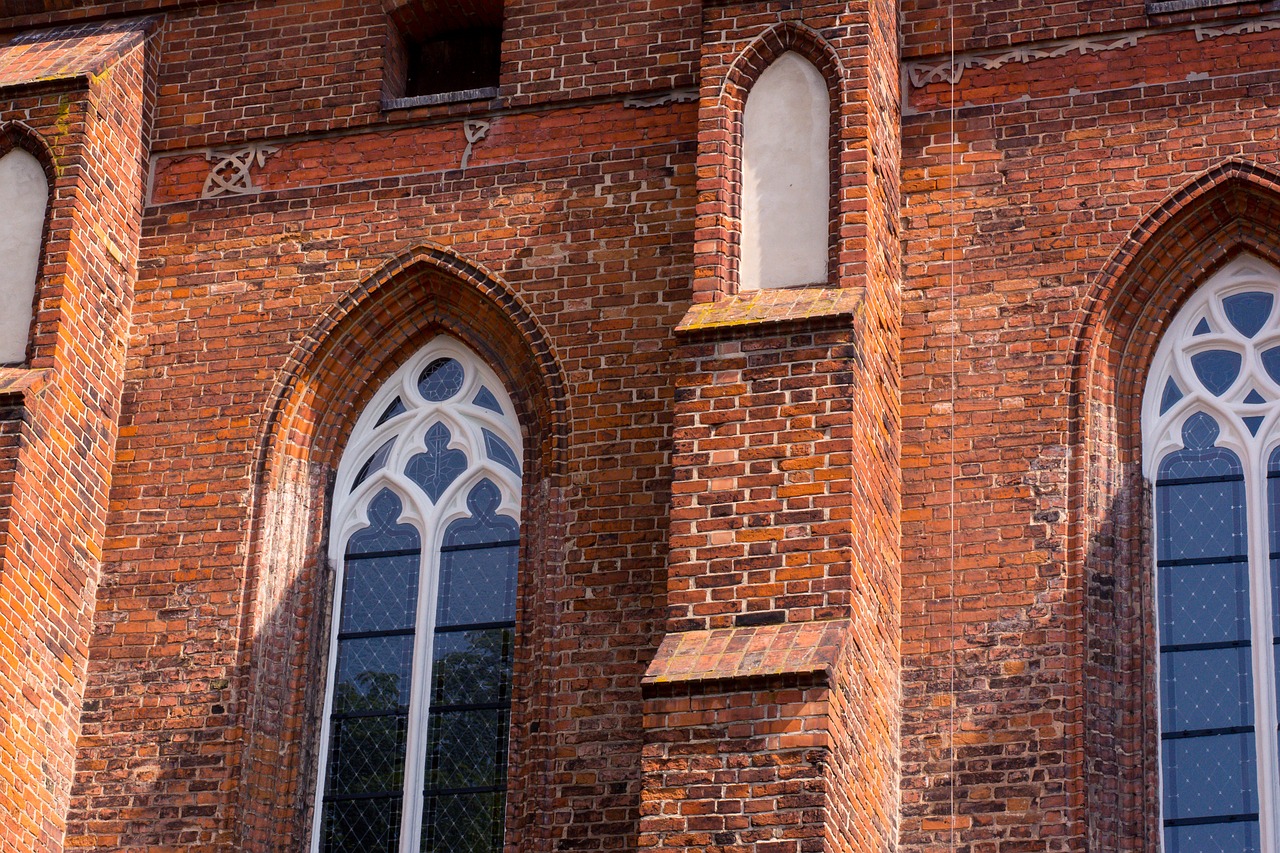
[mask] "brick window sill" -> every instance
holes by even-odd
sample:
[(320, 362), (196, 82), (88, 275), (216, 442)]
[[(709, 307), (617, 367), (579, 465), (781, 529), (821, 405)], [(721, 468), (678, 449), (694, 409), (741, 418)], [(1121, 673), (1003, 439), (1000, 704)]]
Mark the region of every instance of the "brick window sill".
[(864, 288), (799, 287), (795, 288), (756, 291), (740, 294), (713, 302), (697, 303), (690, 308), (675, 329), (677, 334), (690, 336), (727, 331), (745, 331), (785, 324), (840, 320), (853, 317), (861, 306), (865, 293)]
[(49, 369), (33, 369), (21, 367), (0, 367), (0, 407), (28, 406), (31, 398), (41, 390), (46, 383), (51, 373)]

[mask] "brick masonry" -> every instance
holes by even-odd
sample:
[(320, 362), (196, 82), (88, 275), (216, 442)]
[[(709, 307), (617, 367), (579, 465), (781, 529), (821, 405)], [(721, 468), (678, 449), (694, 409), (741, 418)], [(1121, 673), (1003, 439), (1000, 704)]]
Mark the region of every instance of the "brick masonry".
[[(1163, 321), (1207, 274), (1244, 248), (1280, 263), (1280, 4), (1270, 0), (1156, 13), (1143, 5), (697, 0), (507, 1), (498, 96), (454, 103), (397, 104), (396, 25), (434, 15), (429, 1), (16, 0), (0, 6), (0, 153), (20, 144), (46, 164), (52, 194), (28, 361), (0, 369), (0, 852), (308, 849), (332, 589), (326, 542), (328, 490), (347, 435), (370, 394), (415, 349), (441, 331), (464, 339), (500, 373), (520, 410), (527, 456), (507, 837), (508, 851), (1149, 851), (1158, 839), (1148, 554), (1135, 405)], [(748, 294), (736, 287), (741, 111), (753, 80), (784, 50), (799, 50), (827, 77), (831, 99), (831, 279), (826, 287)]]

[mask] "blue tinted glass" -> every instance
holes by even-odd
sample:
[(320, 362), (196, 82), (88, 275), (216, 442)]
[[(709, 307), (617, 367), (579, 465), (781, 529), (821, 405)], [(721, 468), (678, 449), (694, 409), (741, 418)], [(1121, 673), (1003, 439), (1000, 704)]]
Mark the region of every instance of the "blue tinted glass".
[(1194, 371), (1206, 389), (1216, 396), (1220, 396), (1227, 391), (1239, 375), (1242, 359), (1241, 354), (1227, 350), (1211, 350), (1192, 355), (1190, 360)]
[(375, 426), (380, 426), (393, 418), (406, 411), (406, 407), (401, 398), (397, 396), (388, 406), (376, 422)]
[(1169, 376), (1162, 394), (1160, 408), (1160, 414), (1164, 414), (1175, 404), (1184, 397), (1183, 393), (1173, 378)]
[(1262, 397), (1256, 389), (1251, 389), (1244, 399), (1243, 402), (1247, 404), (1262, 404), (1266, 402), (1265, 398)]
[(363, 465), (354, 479), (352, 486), (352, 491), (363, 482), (372, 474), (384, 468), (388, 457), (395, 443), (394, 437), (379, 447)]
[(450, 430), (438, 422), (429, 428), (424, 438), (425, 452), (414, 455), (405, 467), (405, 474), (421, 487), (433, 502), (437, 502), (451, 483), (467, 469), (466, 454), (461, 450), (447, 448), (451, 438)]
[(1270, 378), (1275, 382), (1280, 384), (1280, 347), (1275, 347), (1262, 352), (1260, 355), (1263, 366)]
[(1164, 832), (1165, 843), (1163, 853), (1204, 853), (1208, 851), (1229, 851), (1243, 853), (1260, 853), (1261, 847), (1259, 823), (1255, 820), (1172, 827), (1167, 827)]
[(393, 550), (407, 550), (420, 548), (418, 532), (412, 526), (396, 524), (401, 512), (401, 500), (389, 489), (382, 489), (371, 502), (369, 512), (370, 526), (354, 533), (348, 541), (346, 552), (347, 556)]
[(1248, 641), (1250, 637), (1248, 565), (1245, 561), (1228, 563), (1163, 566), (1158, 568), (1159, 607), (1160, 613), (1159, 638), (1164, 646), (1194, 643)]
[(465, 550), (447, 551), (441, 555), (441, 572), (437, 619), (437, 626), (460, 625), (514, 620), (517, 548), (514, 544), (494, 547), (468, 546)]
[(358, 712), (394, 710), (408, 707), (414, 637), (410, 635), (391, 635), (343, 640), (339, 642), (333, 713), (338, 714)]
[(416, 550), (406, 555), (371, 557), (347, 556), (344, 567), (344, 586), (340, 624), (341, 632), (383, 631), (413, 628), (417, 598), (420, 553)]
[(464, 378), (464, 371), (460, 363), (451, 358), (441, 358), (433, 361), (425, 368), (419, 379), (418, 386), (420, 392), (427, 401), (440, 402), (453, 398), (461, 388)]
[(1193, 332), (1194, 336), (1209, 334), (1211, 330), (1206, 318), (1201, 318), (1197, 324)]
[(482, 428), (487, 453), (490, 459), (503, 465), (519, 476), (521, 474), (519, 462), (514, 452), (507, 443), (490, 430)]
[(1156, 493), (1157, 527), (1159, 534), (1157, 557), (1160, 561), (1227, 557), (1245, 554), (1246, 542), (1243, 480), (1196, 482), (1173, 485), (1158, 483)]
[(502, 498), (498, 489), (489, 479), (482, 479), (468, 495), (467, 506), (472, 518), (455, 521), (447, 529), (444, 542), (446, 547), (482, 544), (518, 539), (518, 524), (511, 518), (496, 514)]
[(1189, 449), (1201, 449), (1213, 447), (1220, 432), (1219, 426), (1213, 418), (1205, 413), (1199, 412), (1191, 415), (1184, 423), (1182, 430), (1182, 436), (1185, 447)]
[(482, 386), (473, 401), (475, 405), (488, 409), (502, 415), (502, 409), (496, 398), (487, 388)]
[(486, 629), (441, 633), (436, 636), (433, 646), (432, 684), (432, 705), (453, 705), (504, 702), (509, 696), (512, 665), (513, 627), (501, 627)]
[(1248, 733), (1168, 739), (1162, 743), (1164, 794), (1164, 818), (1168, 820), (1187, 819), (1256, 813), (1258, 805), (1254, 734)]
[(1271, 312), (1273, 301), (1272, 294), (1261, 292), (1248, 292), (1230, 295), (1224, 298), (1222, 303), (1224, 311), (1231, 324), (1247, 338), (1251, 338), (1258, 333), (1265, 324)]
[(1160, 657), (1161, 711), (1161, 730), (1165, 733), (1244, 726), (1252, 726), (1254, 722), (1251, 665), (1251, 649), (1247, 646), (1162, 653)]
[(1246, 416), (1241, 418), (1252, 435), (1256, 435), (1264, 419), (1264, 416)]

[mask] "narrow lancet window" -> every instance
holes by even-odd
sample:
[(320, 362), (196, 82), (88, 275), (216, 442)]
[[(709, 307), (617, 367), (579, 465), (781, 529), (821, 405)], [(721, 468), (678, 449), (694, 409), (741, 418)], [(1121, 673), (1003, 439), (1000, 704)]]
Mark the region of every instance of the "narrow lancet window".
[(26, 361), (41, 251), (45, 216), (49, 195), (48, 180), (40, 161), (22, 148), (14, 148), (0, 160), (0, 211), (4, 212), (0, 222), (0, 312), (0, 364), (16, 364)]
[(375, 395), (355, 428), (339, 468), (332, 519), (338, 580), (322, 742), (325, 759), (318, 787), (313, 849), (323, 853), (497, 851), (503, 849), (508, 735), (515, 632), (522, 442), (511, 401), (494, 373), (459, 342), (439, 336), (411, 359)]
[(743, 117), (740, 256), (739, 277), (741, 290), (826, 284), (828, 275), (831, 175), (830, 136), (830, 100), (826, 80), (812, 63), (792, 50), (781, 55), (761, 75), (748, 94)]
[(1163, 851), (1167, 853), (1190, 853), (1207, 850), (1275, 851), (1280, 840), (1280, 741), (1277, 716), (1277, 649), (1280, 638), (1280, 411), (1280, 270), (1247, 254), (1226, 265), (1195, 292), (1169, 324), (1152, 363), (1143, 403), (1144, 467), (1154, 486), (1155, 577)]

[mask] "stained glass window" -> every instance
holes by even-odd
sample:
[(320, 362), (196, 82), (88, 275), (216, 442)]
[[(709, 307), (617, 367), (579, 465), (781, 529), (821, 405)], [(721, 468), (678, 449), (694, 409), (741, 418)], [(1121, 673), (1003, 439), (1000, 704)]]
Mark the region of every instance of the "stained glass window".
[(1280, 674), (1276, 652), (1280, 639), (1280, 436), (1276, 415), (1280, 398), (1280, 313), (1277, 309), (1280, 271), (1247, 254), (1231, 262), (1207, 281), (1170, 322), (1154, 358), (1143, 402), (1144, 467), (1154, 486), (1154, 527), (1162, 820), (1164, 853), (1198, 853), (1205, 850), (1272, 851), (1280, 848), (1276, 819), (1280, 818)]
[(339, 467), (331, 536), (338, 573), (322, 746), (325, 759), (320, 780), (312, 849), (321, 853), (495, 852), (503, 846), (508, 732), (515, 633), (521, 454), (521, 438), (511, 402), (493, 371), (458, 342), (440, 336), (409, 360), (376, 394), (355, 427)]

